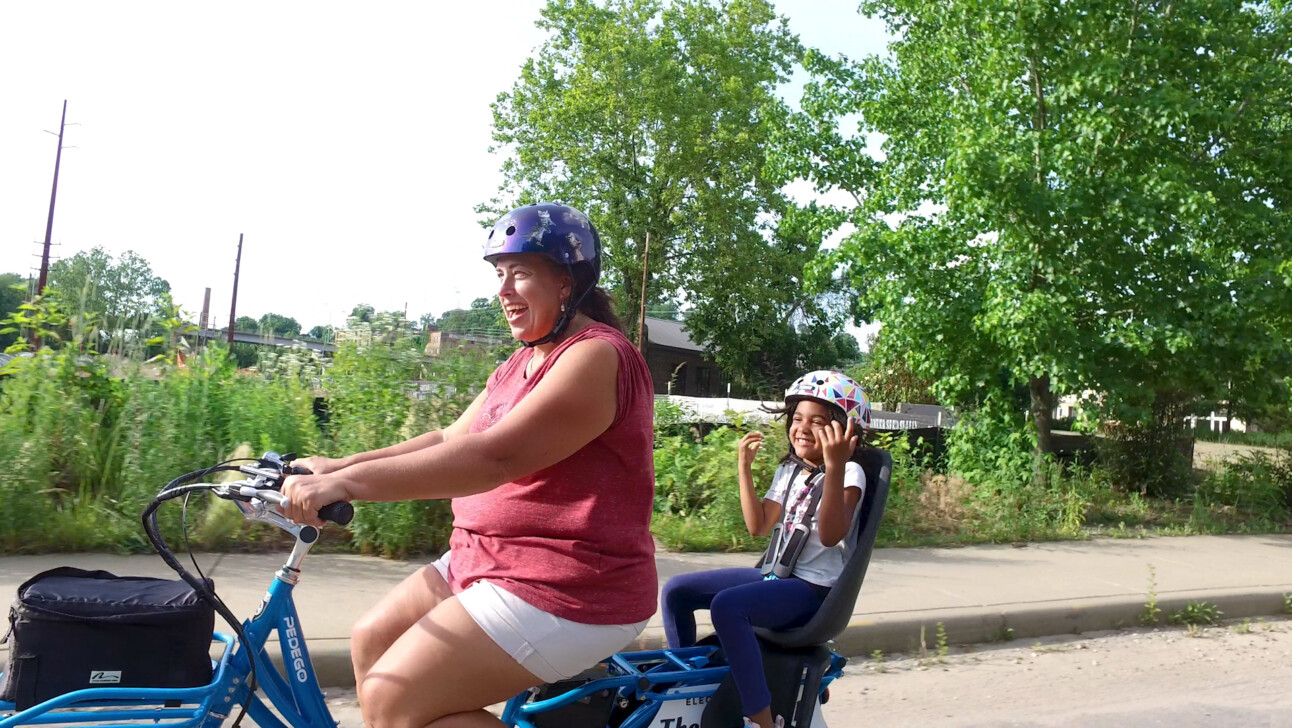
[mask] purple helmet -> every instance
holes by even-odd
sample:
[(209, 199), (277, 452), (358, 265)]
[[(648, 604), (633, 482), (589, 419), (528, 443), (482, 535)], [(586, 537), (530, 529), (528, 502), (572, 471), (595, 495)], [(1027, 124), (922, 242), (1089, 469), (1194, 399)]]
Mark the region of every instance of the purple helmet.
[(505, 215), (494, 225), (484, 245), (484, 259), (492, 263), (495, 257), (506, 254), (533, 253), (544, 255), (569, 270), (573, 281), (572, 293), (574, 301), (549, 334), (536, 342), (523, 342), (527, 347), (553, 340), (561, 333), (574, 315), (583, 299), (597, 285), (601, 270), (601, 245), (599, 235), (587, 215), (571, 207), (555, 203), (539, 202), (520, 207)]
[(587, 215), (571, 207), (559, 204), (540, 202), (520, 207), (503, 216), (492, 229), (484, 247), (485, 259), (492, 261), (493, 256), (515, 253), (536, 253), (545, 255), (559, 264), (572, 267), (578, 264), (590, 264), (596, 273), (591, 280), (594, 285), (599, 276), (601, 263), (599, 235)]

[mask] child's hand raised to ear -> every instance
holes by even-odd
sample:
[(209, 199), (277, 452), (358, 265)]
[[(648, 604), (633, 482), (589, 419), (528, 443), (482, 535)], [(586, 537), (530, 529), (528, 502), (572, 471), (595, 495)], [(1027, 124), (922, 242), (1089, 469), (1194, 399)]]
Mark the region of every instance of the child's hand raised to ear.
[(737, 445), (738, 455), (738, 464), (743, 467), (751, 465), (755, 457), (757, 452), (763, 443), (764, 437), (761, 432), (754, 431), (743, 436)]
[(832, 421), (827, 425), (814, 431), (822, 448), (827, 468), (836, 469), (842, 468), (852, 454), (858, 442), (858, 438), (854, 433), (853, 421), (849, 419), (846, 428), (837, 421)]

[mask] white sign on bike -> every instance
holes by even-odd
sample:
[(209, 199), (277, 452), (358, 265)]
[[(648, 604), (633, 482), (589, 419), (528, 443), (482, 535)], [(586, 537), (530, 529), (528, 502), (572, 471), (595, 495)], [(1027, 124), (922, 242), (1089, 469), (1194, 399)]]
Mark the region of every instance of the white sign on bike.
[[(690, 697), (688, 698), (665, 698), (650, 728), (699, 728), (702, 715), (709, 697)], [(682, 688), (675, 688), (665, 691), (664, 695), (668, 696), (686, 693), (704, 693), (716, 690), (717, 684), (703, 686), (690, 686)]]
[[(666, 698), (649, 728), (700, 728), (702, 715), (709, 697), (692, 697), (690, 698)], [(707, 686), (690, 686), (683, 688), (675, 688), (664, 692), (665, 696), (689, 693), (702, 693), (717, 689), (717, 684)], [(815, 707), (810, 725), (803, 728), (827, 728), (820, 705), (818, 702)]]

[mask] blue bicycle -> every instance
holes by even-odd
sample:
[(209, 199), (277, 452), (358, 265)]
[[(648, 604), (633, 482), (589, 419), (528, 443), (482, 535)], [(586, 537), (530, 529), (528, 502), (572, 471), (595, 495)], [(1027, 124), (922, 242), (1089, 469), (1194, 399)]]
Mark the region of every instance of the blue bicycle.
[[(20, 709), (14, 702), (0, 701), (0, 728), (27, 725), (163, 726), (167, 728), (216, 728), (233, 716), (235, 728), (248, 716), (261, 728), (334, 728), (337, 724), (328, 709), (311, 662), (305, 636), (292, 596), (305, 557), (319, 538), (319, 529), (290, 522), (274, 508), (286, 500), (280, 491), (283, 479), (294, 472), (292, 457), (269, 453), (251, 462), (229, 462), (187, 474), (170, 482), (144, 511), (143, 522), (150, 541), (164, 561), (231, 626), (235, 634), (213, 632), (212, 643), (220, 654), (212, 660), (209, 683), (187, 687), (88, 687), (59, 694)], [(618, 653), (576, 679), (532, 688), (507, 702), (502, 721), (513, 728), (724, 728), (740, 710), (719, 647), (711, 640), (691, 648)], [(292, 551), (270, 585), (254, 616), (240, 622), (217, 596), (208, 581), (189, 572), (174, 556), (160, 535), (155, 512), (163, 502), (202, 492), (235, 502), (246, 519), (270, 524), (295, 536)], [(785, 632), (761, 632), (774, 700), (786, 705), (787, 726), (823, 728), (820, 706), (828, 697), (828, 685), (841, 674), (847, 660), (825, 646), (846, 627), (864, 576), (887, 495), (891, 460), (884, 451), (873, 450), (866, 468), (870, 483), (848, 538), (852, 548), (841, 577), (816, 616), (806, 626)], [(319, 511), (321, 519), (344, 525), (354, 516), (350, 503), (335, 503)], [(216, 473), (230, 471), (245, 476), (229, 484), (199, 482)], [(275, 637), (283, 660), (282, 670), (272, 661), (267, 648)], [(91, 673), (91, 684), (102, 676)]]

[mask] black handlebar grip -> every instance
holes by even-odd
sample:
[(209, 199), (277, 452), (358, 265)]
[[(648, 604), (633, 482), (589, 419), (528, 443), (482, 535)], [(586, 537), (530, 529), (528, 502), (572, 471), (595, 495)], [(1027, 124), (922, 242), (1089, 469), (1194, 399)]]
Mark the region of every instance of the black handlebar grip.
[(354, 509), (351, 503), (343, 501), (339, 501), (328, 505), (321, 509), (318, 513), (319, 518), (323, 520), (332, 522), (342, 526), (348, 525), (354, 517)]
[(290, 466), (286, 471), (288, 475), (305, 475), (314, 474), (309, 469), (302, 466)]

